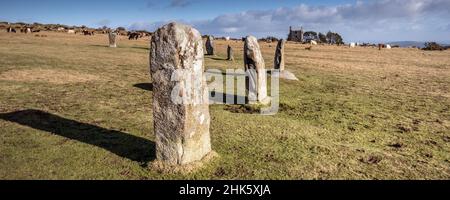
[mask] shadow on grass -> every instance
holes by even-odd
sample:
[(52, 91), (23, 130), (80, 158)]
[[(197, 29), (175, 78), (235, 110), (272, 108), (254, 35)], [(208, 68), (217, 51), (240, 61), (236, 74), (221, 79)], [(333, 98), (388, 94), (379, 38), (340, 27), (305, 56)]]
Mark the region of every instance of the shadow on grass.
[(139, 49), (146, 50), (150, 50), (150, 48), (148, 47), (144, 47), (134, 46), (129, 48)]
[(229, 61), (225, 58), (211, 57), (207, 57), (207, 58), (218, 61)]
[(224, 71), (219, 72), (211, 70), (208, 70), (204, 72), (207, 75), (216, 75), (231, 76), (246, 76), (246, 74), (244, 73), (232, 73), (222, 72)]
[(213, 102), (219, 104), (236, 105), (240, 105), (245, 104), (248, 102), (248, 98), (244, 96), (234, 95), (230, 94), (226, 94), (219, 92), (211, 91), (209, 97), (210, 102)]
[(97, 47), (110, 48), (109, 45), (88, 45), (92, 47)]
[(0, 113), (0, 119), (1, 119), (16, 123), (36, 129), (44, 131), (67, 138), (102, 148), (107, 150), (119, 156), (138, 162), (148, 162), (155, 159), (155, 142), (126, 133), (113, 130), (110, 130), (93, 125), (79, 122), (38, 110), (29, 109), (29, 110), (18, 111), (9, 113)]
[(151, 83), (139, 83), (132, 86), (134, 86), (134, 87), (149, 91), (153, 91), (153, 84)]

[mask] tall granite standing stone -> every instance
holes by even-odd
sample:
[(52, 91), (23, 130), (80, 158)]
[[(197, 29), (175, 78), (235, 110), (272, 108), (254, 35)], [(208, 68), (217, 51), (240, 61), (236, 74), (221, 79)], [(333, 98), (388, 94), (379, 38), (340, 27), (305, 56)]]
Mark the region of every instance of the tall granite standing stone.
[(279, 69), (277, 70), (283, 71), (285, 70), (285, 66), (284, 51), (285, 41), (286, 40), (283, 39), (279, 40), (277, 45), (275, 54), (274, 63), (274, 69)]
[(253, 36), (248, 36), (245, 38), (244, 51), (244, 60), (245, 68), (247, 75), (246, 85), (246, 89), (248, 92), (248, 99), (251, 104), (255, 103), (259, 103), (266, 104), (270, 102), (270, 100), (267, 95), (267, 85), (265, 65), (260, 49), (257, 39)]
[(117, 33), (113, 32), (110, 32), (109, 35), (109, 47), (114, 48), (118, 47), (117, 46), (116, 40), (117, 38)]
[(206, 49), (207, 55), (215, 55), (214, 46), (214, 37), (212, 36), (208, 36), (207, 38), (206, 45)]
[(230, 61), (234, 61), (234, 58), (233, 51), (232, 47), (228, 45), (227, 52), (227, 60)]
[[(209, 95), (206, 80), (203, 75), (203, 61), (204, 57), (202, 37), (196, 29), (179, 23), (170, 23), (157, 30), (151, 42), (150, 65), (151, 77), (153, 81), (153, 113), (154, 129), (156, 137), (156, 153), (157, 159), (172, 165), (181, 165), (200, 160), (211, 152), (210, 134)], [(176, 99), (183, 98), (181, 102)]]

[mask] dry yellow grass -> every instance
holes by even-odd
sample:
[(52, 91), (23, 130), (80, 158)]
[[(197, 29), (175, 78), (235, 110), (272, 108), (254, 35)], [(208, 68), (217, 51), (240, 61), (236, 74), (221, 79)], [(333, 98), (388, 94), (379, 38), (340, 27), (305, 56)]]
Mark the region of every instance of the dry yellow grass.
[(44, 69), (46, 70), (36, 69), (30, 69), (28, 70), (12, 70), (4, 72), (5, 73), (0, 74), (0, 80), (14, 81), (25, 82), (46, 82), (54, 84), (59, 84), (76, 83), (92, 81), (100, 79), (94, 75), (84, 74), (77, 71), (63, 70), (52, 70)]
[[(298, 82), (281, 80), (280, 112), (272, 117), (233, 112), (242, 108), (232, 105), (210, 105), (212, 146), (220, 156), (198, 170), (189, 174), (163, 169), (154, 160), (154, 140), (151, 110), (152, 96), (148, 63), (149, 40), (128, 41), (125, 37), (120, 37), (117, 48), (108, 48), (107, 35), (87, 36), (45, 32), (39, 34), (48, 37), (0, 32), (0, 179), (289, 179), (449, 179), (450, 173), (450, 51), (429, 52), (412, 49), (379, 50), (375, 48), (355, 48), (315, 45), (311, 51), (305, 50), (309, 45), (288, 43), (286, 49), (286, 68), (300, 78)], [(216, 41), (218, 56), (205, 56), (206, 69), (243, 68), (242, 53), (243, 43), (239, 41)], [(272, 68), (276, 43), (261, 43), (266, 68)], [(226, 61), (226, 45), (234, 47), (235, 61)]]

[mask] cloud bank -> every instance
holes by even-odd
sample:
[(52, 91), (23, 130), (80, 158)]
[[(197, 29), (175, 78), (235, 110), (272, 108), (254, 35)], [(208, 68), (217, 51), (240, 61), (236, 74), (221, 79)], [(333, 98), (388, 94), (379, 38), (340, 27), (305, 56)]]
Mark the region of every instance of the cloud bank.
[[(307, 30), (326, 32), (330, 30), (341, 33), (347, 41), (373, 41), (406, 40), (449, 40), (450, 34), (448, 19), (450, 19), (450, 0), (380, 0), (378, 1), (357, 1), (356, 3), (331, 6), (313, 6), (302, 4), (295, 7), (284, 7), (268, 10), (254, 10), (217, 16), (216, 18), (189, 22), (177, 21), (189, 24), (195, 27), (203, 34), (209, 34), (225, 36), (240, 37), (251, 34), (260, 37), (270, 36), (287, 37), (289, 26), (298, 27), (302, 26)], [(153, 31), (167, 22), (156, 22), (151, 24), (141, 23), (135, 23), (129, 28), (149, 30)], [(187, 5), (185, 0), (175, 1), (171, 4)]]

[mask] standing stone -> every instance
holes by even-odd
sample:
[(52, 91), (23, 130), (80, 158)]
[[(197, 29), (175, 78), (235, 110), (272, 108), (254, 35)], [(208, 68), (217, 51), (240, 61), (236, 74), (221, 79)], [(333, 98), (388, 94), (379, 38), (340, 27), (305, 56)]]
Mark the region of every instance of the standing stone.
[(227, 60), (230, 61), (234, 61), (234, 58), (233, 51), (232, 47), (228, 45), (227, 52)]
[(248, 92), (248, 97), (249, 103), (259, 103), (266, 104), (270, 101), (267, 95), (267, 85), (265, 65), (260, 49), (257, 39), (253, 36), (248, 36), (245, 38), (244, 51), (244, 57), (245, 69), (247, 74), (246, 89)]
[(207, 39), (206, 43), (206, 47), (207, 55), (215, 55), (214, 48), (214, 37), (212, 36), (208, 36)]
[(117, 38), (117, 33), (113, 32), (110, 32), (109, 35), (109, 47), (114, 48), (118, 47), (117, 46), (116, 40)]
[[(206, 80), (203, 75), (203, 42), (200, 33), (194, 28), (178, 23), (170, 23), (157, 30), (151, 41), (150, 65), (151, 77), (153, 81), (153, 113), (154, 129), (156, 137), (156, 153), (157, 159), (172, 165), (181, 165), (200, 160), (211, 152), (210, 134), (209, 95)], [(182, 98), (182, 102), (176, 100)]]
[(285, 57), (284, 52), (286, 40), (282, 39), (278, 41), (277, 47), (275, 52), (274, 63), (274, 69), (276, 70), (280, 70), (276, 73), (273, 73), (270, 75), (275, 76), (276, 76), (280, 78), (289, 80), (298, 81), (298, 78), (292, 73), (287, 70), (285, 70)]
[(285, 66), (284, 51), (285, 41), (286, 40), (283, 39), (279, 40), (277, 45), (275, 54), (274, 63), (274, 69), (279, 69), (277, 70), (283, 71), (285, 70)]

